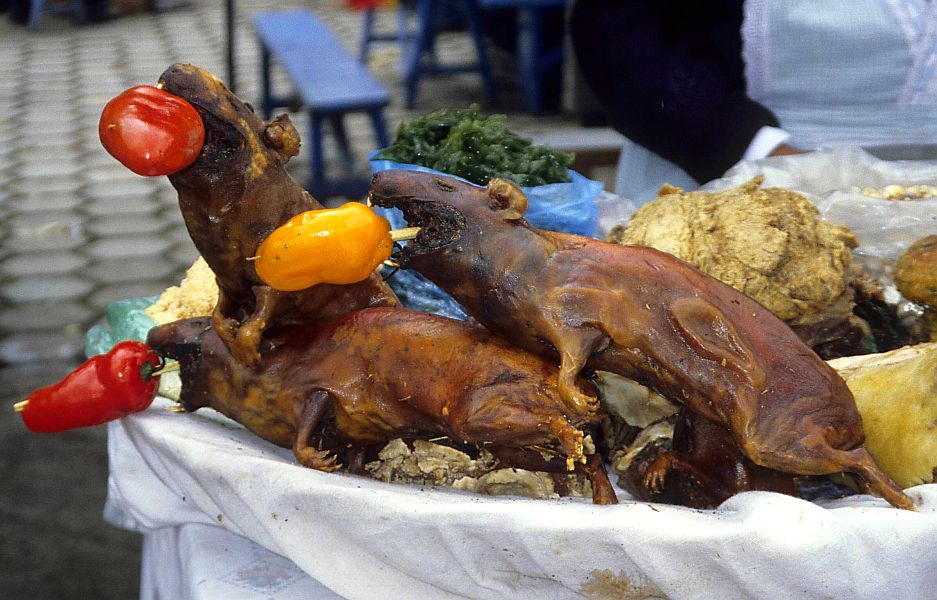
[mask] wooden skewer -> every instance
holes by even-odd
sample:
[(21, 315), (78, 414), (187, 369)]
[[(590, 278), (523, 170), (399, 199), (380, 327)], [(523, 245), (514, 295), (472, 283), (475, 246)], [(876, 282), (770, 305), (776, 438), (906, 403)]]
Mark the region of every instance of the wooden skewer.
[(15, 412), (20, 413), (24, 411), (29, 402), (29, 400), (24, 400), (14, 404), (14, 408)]
[(163, 367), (152, 372), (152, 376), (157, 376), (161, 375), (165, 373), (178, 371), (180, 370), (180, 366), (178, 362), (174, 362), (170, 363), (166, 363)]
[(409, 227), (401, 229), (390, 231), (391, 239), (395, 242), (405, 240), (411, 240), (415, 238), (421, 229), (420, 227)]
[[(390, 231), (391, 240), (395, 242), (415, 239), (420, 230), (420, 227), (408, 227)], [(255, 261), (261, 259), (261, 254), (245, 258), (246, 261)]]

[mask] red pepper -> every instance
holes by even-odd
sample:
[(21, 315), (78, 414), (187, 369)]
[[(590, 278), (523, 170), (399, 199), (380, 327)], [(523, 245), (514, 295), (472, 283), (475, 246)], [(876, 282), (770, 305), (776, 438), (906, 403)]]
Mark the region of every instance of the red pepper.
[(125, 341), (117, 344), (106, 354), (92, 357), (58, 383), (36, 390), (30, 394), (27, 400), (16, 405), (27, 428), (34, 432), (49, 433), (101, 424), (147, 408), (155, 397), (160, 377), (153, 373), (163, 365), (161, 357), (145, 343), (137, 341)]

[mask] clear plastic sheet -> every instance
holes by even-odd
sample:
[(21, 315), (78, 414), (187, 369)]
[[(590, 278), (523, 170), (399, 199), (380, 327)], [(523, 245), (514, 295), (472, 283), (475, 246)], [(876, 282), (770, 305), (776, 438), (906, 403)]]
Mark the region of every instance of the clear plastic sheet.
[(786, 187), (806, 194), (817, 207), (823, 219), (831, 223), (848, 226), (858, 237), (860, 245), (856, 253), (886, 260), (897, 259), (913, 241), (937, 232), (937, 199), (890, 200), (868, 196), (860, 192), (862, 188), (884, 188), (890, 185), (937, 185), (937, 160), (908, 160), (892, 161), (882, 160), (859, 148), (837, 148), (799, 155), (776, 157), (738, 163), (721, 178), (702, 186), (702, 191), (713, 191), (737, 186), (758, 175), (764, 175), (764, 187)]

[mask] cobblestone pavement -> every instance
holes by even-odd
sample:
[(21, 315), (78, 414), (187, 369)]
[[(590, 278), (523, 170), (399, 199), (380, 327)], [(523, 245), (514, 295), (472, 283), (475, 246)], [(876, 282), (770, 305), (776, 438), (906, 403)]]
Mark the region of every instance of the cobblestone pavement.
[[(197, 0), (191, 4), (153, 14), (126, 15), (101, 25), (74, 26), (64, 17), (44, 16), (41, 30), (32, 32), (0, 18), (0, 389), (0, 528), (0, 598), (132, 598), (138, 594), (140, 538), (105, 524), (100, 517), (106, 486), (106, 435), (103, 427), (47, 437), (28, 434), (9, 406), (33, 389), (58, 380), (82, 359), (85, 330), (101, 319), (109, 302), (122, 298), (154, 295), (178, 280), (197, 255), (181, 221), (174, 192), (165, 178), (141, 178), (122, 167), (101, 148), (95, 127), (105, 101), (132, 85), (152, 82), (172, 62), (189, 62), (225, 76), (222, 0)], [(352, 48), (357, 47), (361, 16), (343, 9), (340, 0), (309, 0), (304, 3), (238, 0), (237, 57), (239, 96), (256, 103), (259, 98), (258, 51), (248, 23), (256, 10), (297, 6), (315, 9)], [(482, 85), (475, 74), (425, 80), (415, 112), (483, 101)], [(386, 118), (392, 129), (406, 113), (402, 109), (398, 48), (386, 44), (373, 50), (371, 68), (395, 96)], [(354, 116), (348, 126), (362, 175), (368, 171), (363, 159), (374, 144), (369, 122)], [(466, 34), (443, 34), (437, 47), (441, 59), (457, 61), (473, 56)], [(509, 63), (495, 59), (496, 71), (506, 111), (520, 102)], [(511, 113), (509, 120), (518, 132), (569, 122), (562, 116), (544, 120)], [(304, 152), (290, 164), (294, 177), (305, 182), (308, 156)], [(307, 126), (304, 114), (294, 114), (301, 135)], [(393, 14), (383, 14), (380, 23), (392, 27)], [(327, 146), (327, 159), (338, 155)]]

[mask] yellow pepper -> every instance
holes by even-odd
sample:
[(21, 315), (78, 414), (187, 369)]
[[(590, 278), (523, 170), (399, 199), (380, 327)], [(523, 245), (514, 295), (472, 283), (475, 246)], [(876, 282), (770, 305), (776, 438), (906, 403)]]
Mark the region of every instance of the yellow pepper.
[(272, 232), (258, 247), (254, 265), (258, 276), (268, 285), (280, 291), (298, 291), (320, 283), (348, 284), (364, 280), (384, 261), (390, 256), (393, 246), (388, 219), (377, 215), (365, 205), (355, 202), (350, 202), (338, 208), (315, 210), (300, 213)]

